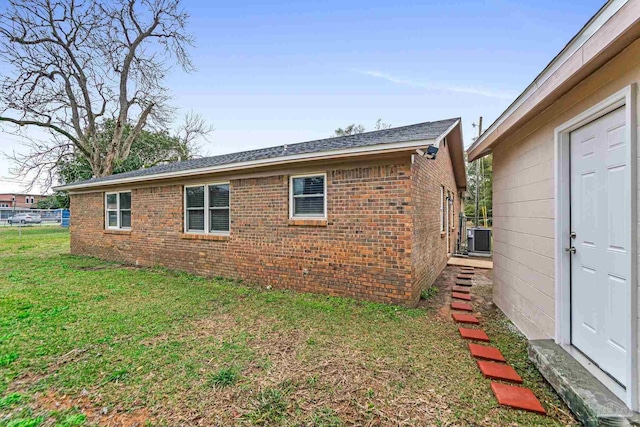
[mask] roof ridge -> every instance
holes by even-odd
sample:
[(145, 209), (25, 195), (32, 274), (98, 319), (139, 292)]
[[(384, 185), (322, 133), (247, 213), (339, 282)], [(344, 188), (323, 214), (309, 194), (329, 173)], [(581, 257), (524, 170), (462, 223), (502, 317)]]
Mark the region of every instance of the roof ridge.
[(427, 140), (436, 140), (456, 123), (461, 118), (451, 118), (442, 120), (425, 122), (391, 128), (372, 131), (352, 135), (333, 137), (268, 147), (197, 158), (171, 163), (165, 163), (142, 169), (61, 185), (55, 188), (62, 189), (81, 188), (86, 185), (126, 179), (149, 177), (149, 179), (156, 175), (171, 173), (176, 174), (182, 172), (186, 173), (190, 170), (203, 169), (225, 165), (229, 166), (249, 162), (257, 162), (272, 159), (303, 155), (309, 158), (314, 154), (327, 153), (339, 150), (351, 150), (397, 143), (404, 143)]
[[(429, 124), (433, 124), (459, 120), (462, 118), (459, 117), (433, 121), (429, 121), (408, 125), (363, 132), (355, 134), (317, 139), (291, 143), (287, 143), (271, 146), (227, 153), (210, 156), (201, 157), (198, 159), (210, 159), (231, 154), (238, 155), (259, 151), (273, 149), (283, 148), (289, 149), (294, 146), (312, 143), (317, 143), (325, 141), (332, 141), (354, 137), (371, 135), (371, 134), (389, 131), (396, 131), (413, 127), (423, 126)], [(185, 162), (190, 160), (185, 160), (177, 163)]]

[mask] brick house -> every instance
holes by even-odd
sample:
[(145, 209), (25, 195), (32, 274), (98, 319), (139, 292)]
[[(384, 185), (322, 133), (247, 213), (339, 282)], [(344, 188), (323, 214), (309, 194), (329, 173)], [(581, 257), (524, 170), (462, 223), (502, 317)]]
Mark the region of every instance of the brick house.
[[(457, 239), (461, 194), (467, 185), (460, 119), (450, 119), (360, 134), (185, 161), (61, 186), (56, 189), (69, 191), (71, 198), (71, 252), (143, 266), (158, 266), (210, 276), (221, 276), (258, 284), (411, 306), (417, 303), (421, 290), (431, 285), (445, 265)], [(435, 159), (430, 153), (438, 148)]]
[(13, 208), (14, 206), (17, 208), (34, 208), (38, 202), (38, 201), (48, 196), (46, 196), (28, 193), (0, 193), (0, 208)]

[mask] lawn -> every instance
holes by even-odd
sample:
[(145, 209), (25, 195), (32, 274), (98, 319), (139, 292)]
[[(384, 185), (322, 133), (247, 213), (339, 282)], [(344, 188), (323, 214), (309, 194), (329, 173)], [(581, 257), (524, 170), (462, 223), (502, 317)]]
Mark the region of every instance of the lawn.
[(21, 239), (14, 228), (0, 228), (0, 426), (159, 425), (362, 426), (413, 425), (564, 425), (576, 422), (526, 358), (526, 341), (498, 311), (487, 307), (485, 329), (550, 413), (547, 417), (499, 407), (493, 397), (488, 380), (482, 377), (452, 321), (442, 313), (438, 291), (426, 293), (429, 300), (415, 310), (338, 298), (274, 290), (221, 279), (210, 279), (159, 269), (134, 268), (69, 254), (69, 232), (56, 227), (25, 228)]

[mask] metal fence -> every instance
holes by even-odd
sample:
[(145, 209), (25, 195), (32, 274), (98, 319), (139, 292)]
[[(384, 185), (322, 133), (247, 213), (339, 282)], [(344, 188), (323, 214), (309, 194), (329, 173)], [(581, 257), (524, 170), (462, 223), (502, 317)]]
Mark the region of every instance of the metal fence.
[(0, 226), (7, 226), (8, 224), (7, 220), (11, 217), (16, 214), (22, 213), (26, 213), (37, 214), (41, 216), (42, 220), (42, 224), (54, 224), (62, 222), (62, 215), (63, 209), (40, 209), (10, 208), (0, 208)]

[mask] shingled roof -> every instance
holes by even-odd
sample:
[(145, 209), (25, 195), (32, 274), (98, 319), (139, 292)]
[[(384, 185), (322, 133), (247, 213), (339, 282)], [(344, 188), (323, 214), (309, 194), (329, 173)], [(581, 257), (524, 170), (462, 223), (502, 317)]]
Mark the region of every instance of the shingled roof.
[(159, 165), (144, 169), (91, 179), (61, 186), (56, 189), (78, 188), (127, 179), (131, 179), (148, 177), (153, 180), (152, 176), (177, 173), (209, 168), (226, 165), (231, 167), (235, 164), (261, 160), (286, 158), (292, 156), (315, 153), (326, 153), (338, 150), (351, 149), (397, 143), (428, 140), (436, 140), (461, 119), (453, 118), (451, 119), (421, 123), (407, 126), (392, 128), (353, 135), (298, 143), (208, 157), (193, 159), (185, 161)]

